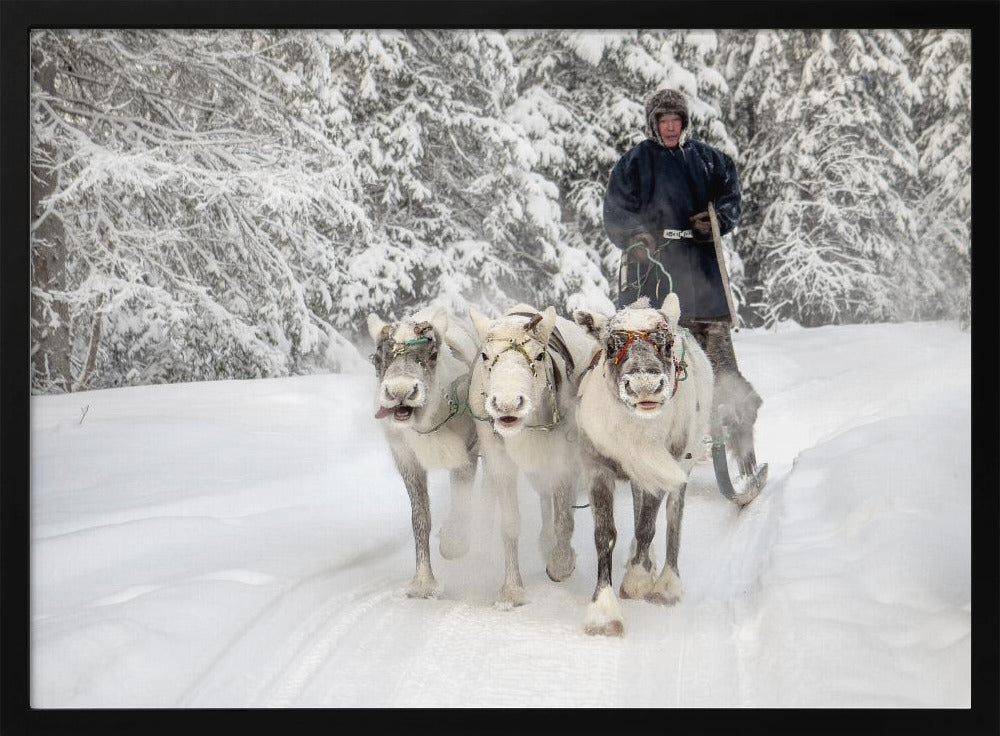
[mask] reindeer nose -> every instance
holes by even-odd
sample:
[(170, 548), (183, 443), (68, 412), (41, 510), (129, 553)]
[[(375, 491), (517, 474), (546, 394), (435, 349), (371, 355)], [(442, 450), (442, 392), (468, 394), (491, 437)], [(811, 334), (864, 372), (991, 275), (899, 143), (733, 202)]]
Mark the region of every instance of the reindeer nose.
[(490, 396), (490, 403), (493, 409), (499, 414), (506, 414), (515, 412), (521, 409), (524, 405), (526, 401), (524, 395), (518, 395), (514, 397), (507, 397), (498, 401), (496, 394)]
[(420, 387), (419, 383), (409, 382), (386, 382), (383, 386), (384, 396), (388, 402), (400, 403), (404, 401), (417, 399), (420, 393)]
[(661, 393), (665, 387), (665, 379), (662, 374), (640, 373), (627, 375), (623, 378), (626, 392), (632, 396), (647, 395), (653, 395)]

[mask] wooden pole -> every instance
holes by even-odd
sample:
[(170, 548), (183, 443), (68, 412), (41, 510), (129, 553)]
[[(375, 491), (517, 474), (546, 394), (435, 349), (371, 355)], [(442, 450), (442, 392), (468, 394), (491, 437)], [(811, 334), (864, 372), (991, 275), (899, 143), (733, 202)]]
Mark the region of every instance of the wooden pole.
[(731, 324), (734, 328), (737, 322), (737, 316), (732, 297), (728, 273), (725, 263), (723, 252), (720, 230), (714, 204), (709, 201), (707, 209), (709, 216), (711, 227), (716, 258), (723, 284), (726, 299), (730, 314)]

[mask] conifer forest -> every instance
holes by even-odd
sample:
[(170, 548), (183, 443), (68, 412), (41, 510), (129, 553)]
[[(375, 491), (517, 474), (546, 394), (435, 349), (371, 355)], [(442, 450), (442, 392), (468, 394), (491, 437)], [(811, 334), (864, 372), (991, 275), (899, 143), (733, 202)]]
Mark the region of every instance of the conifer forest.
[(610, 171), (620, 156), (644, 137), (644, 99), (665, 86), (688, 96), (691, 137), (719, 148), (735, 160), (742, 190), (743, 219), (724, 240), (733, 294), (743, 326), (768, 328), (789, 319), (807, 328), (829, 324), (970, 319), (971, 179), (971, 50), (968, 30), (278, 30), (42, 30), (31, 33), (31, 381), (36, 394), (159, 383), (264, 377), (353, 369), (366, 347), (365, 317), (372, 311), (389, 320), (433, 303), (465, 315), (470, 303), (493, 313), (521, 301), (566, 312), (613, 296), (621, 251), (608, 240), (602, 224), (602, 202)]

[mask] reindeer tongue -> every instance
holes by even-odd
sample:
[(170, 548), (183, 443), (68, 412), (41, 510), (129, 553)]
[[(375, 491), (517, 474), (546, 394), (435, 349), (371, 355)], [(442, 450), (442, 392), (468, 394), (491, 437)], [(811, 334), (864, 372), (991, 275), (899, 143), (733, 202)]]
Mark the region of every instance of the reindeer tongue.
[(374, 414), (375, 418), (380, 419), (390, 415), (395, 411), (392, 408), (380, 407), (378, 411)]

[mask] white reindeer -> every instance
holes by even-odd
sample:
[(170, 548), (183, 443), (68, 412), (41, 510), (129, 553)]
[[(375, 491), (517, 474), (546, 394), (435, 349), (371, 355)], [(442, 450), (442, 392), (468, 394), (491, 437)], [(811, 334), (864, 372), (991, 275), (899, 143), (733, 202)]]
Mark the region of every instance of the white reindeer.
[(375, 416), (380, 419), (396, 465), (410, 498), (412, 526), (416, 550), (416, 572), (406, 593), (411, 597), (437, 597), (442, 589), (435, 579), (430, 564), (429, 540), (431, 521), (427, 481), (427, 470), (446, 469), (450, 472), (451, 500), (449, 515), (441, 530), (440, 551), (445, 559), (455, 559), (465, 554), (469, 546), (469, 521), (472, 491), (477, 459), (477, 439), (472, 419), (463, 409), (465, 384), (476, 348), (473, 336), (440, 308), (423, 310), (394, 324), (389, 324), (373, 313), (367, 319), (368, 330), (376, 345), (372, 358), (378, 377)]
[(484, 472), (484, 494), (496, 494), (501, 506), (501, 531), (505, 555), (504, 580), (495, 604), (505, 609), (525, 603), (518, 559), (520, 519), (517, 496), (518, 471), (524, 471), (541, 497), (543, 528), (540, 539), (549, 577), (556, 582), (570, 577), (575, 567), (575, 553), (572, 547), (574, 486), (579, 474), (578, 444), (570, 439), (576, 435), (574, 413), (576, 383), (580, 372), (596, 346), (586, 333), (571, 321), (558, 317), (553, 306), (542, 312), (523, 304), (516, 306), (495, 322), (484, 316), (473, 306), (469, 311), (481, 341), (480, 356), (474, 363), (469, 390), (469, 407), (477, 422)]
[[(709, 433), (714, 375), (707, 357), (691, 336), (677, 327), (681, 309), (675, 294), (670, 293), (659, 310), (650, 308), (645, 297), (618, 312), (610, 319), (594, 312), (575, 311), (574, 320), (588, 329), (603, 348), (580, 383), (577, 419), (583, 440), (581, 449), (589, 484), (598, 559), (597, 585), (585, 617), (585, 630), (590, 634), (621, 635), (624, 629), (621, 608), (611, 586), (611, 559), (617, 535), (613, 517), (613, 494), (616, 478), (631, 481), (634, 508), (635, 540), (620, 590), (621, 597), (640, 598), (667, 606), (678, 602), (683, 592), (677, 564), (685, 491), (689, 473), (702, 454), (703, 438)], [(655, 517), (666, 496), (667, 549), (665, 562), (658, 576), (648, 550), (655, 534)]]

